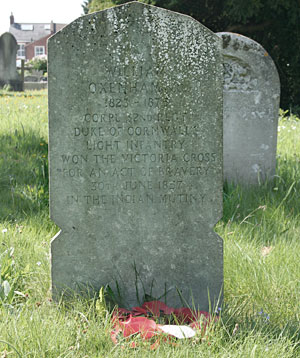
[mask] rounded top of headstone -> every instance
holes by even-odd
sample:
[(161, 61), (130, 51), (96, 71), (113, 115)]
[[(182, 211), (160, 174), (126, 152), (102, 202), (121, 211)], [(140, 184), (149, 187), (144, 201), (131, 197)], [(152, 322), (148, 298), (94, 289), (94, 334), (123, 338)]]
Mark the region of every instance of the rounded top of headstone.
[(256, 52), (266, 57), (270, 56), (269, 55), (267, 51), (257, 42), (243, 35), (235, 33), (227, 32), (218, 32), (217, 35), (222, 38), (223, 44), (223, 49), (230, 49), (235, 51), (244, 50), (242, 51)]
[(16, 69), (17, 42), (14, 36), (8, 32), (4, 32), (0, 37), (0, 75), (1, 81), (8, 84), (12, 81), (19, 80), (19, 76)]
[[(243, 35), (229, 32), (219, 32), (215, 34), (222, 39), (223, 54), (229, 62), (235, 58), (239, 60), (234, 60), (239, 67), (246, 68), (253, 73), (255, 73), (258, 80), (257, 85), (259, 87), (263, 86), (266, 90), (271, 91), (272, 89), (278, 94), (280, 91), (280, 82), (278, 72), (275, 64), (271, 57), (261, 44)], [(265, 86), (264, 84), (267, 77), (270, 86)], [(236, 61), (239, 61), (238, 65)]]
[(5, 32), (1, 34), (0, 33), (0, 38), (1, 40), (5, 40), (14, 41), (16, 45), (17, 43), (17, 42), (14, 36), (14, 35), (9, 32)]
[(188, 15), (155, 6), (143, 3), (139, 1), (133, 1), (118, 5), (102, 10), (98, 11), (79, 17), (57, 32), (50, 37), (47, 41), (51, 42), (60, 34), (66, 33), (72, 29), (73, 27), (77, 27), (80, 22), (83, 31), (83, 21), (95, 21), (91, 20), (99, 17), (102, 15), (107, 15), (107, 20), (112, 21), (114, 20), (114, 13), (124, 12), (124, 16), (129, 9), (133, 12), (142, 13), (146, 16), (145, 11), (149, 11), (148, 15), (151, 16), (151, 12), (155, 11), (165, 15), (182, 17), (182, 19), (186, 19), (193, 23), (202, 27), (205, 32), (209, 33), (212, 37), (216, 38), (217, 37), (215, 33), (204, 25), (192, 17)]

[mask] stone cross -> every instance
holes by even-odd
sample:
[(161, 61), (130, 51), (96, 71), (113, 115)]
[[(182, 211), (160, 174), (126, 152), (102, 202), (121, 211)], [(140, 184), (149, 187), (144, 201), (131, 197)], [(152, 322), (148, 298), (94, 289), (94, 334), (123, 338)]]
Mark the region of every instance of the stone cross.
[(96, 292), (103, 286), (108, 285), (123, 304), (128, 307), (140, 303), (146, 295), (161, 299), (174, 306), (191, 305), (193, 301), (197, 307), (208, 310), (210, 300), (213, 306), (222, 296), (223, 274), (223, 241), (214, 231), (214, 227), (222, 215), (222, 105), (223, 83), (221, 41), (215, 34), (190, 17), (137, 2), (132, 2), (79, 18), (49, 39), (48, 44), (49, 108), (50, 210), (52, 220), (62, 229), (51, 243), (53, 296), (57, 299), (65, 292)]

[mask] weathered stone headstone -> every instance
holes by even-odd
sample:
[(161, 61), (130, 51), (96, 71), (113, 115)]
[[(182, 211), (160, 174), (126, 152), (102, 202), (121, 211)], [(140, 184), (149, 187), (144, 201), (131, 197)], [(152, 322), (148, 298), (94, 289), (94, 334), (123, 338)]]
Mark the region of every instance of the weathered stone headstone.
[(224, 179), (228, 181), (246, 185), (256, 184), (272, 178), (275, 174), (276, 162), (277, 129), (279, 110), (280, 88), (279, 76), (273, 61), (264, 48), (256, 42), (241, 35), (223, 32), (217, 34), (223, 39), (224, 72)]
[(2, 88), (6, 85), (9, 85), (12, 89), (17, 91), (22, 90), (22, 82), (16, 68), (17, 43), (15, 37), (11, 33), (7, 32), (0, 36), (0, 88)]
[(66, 288), (79, 292), (89, 286), (96, 291), (107, 283), (115, 293), (119, 290), (128, 307), (138, 303), (137, 290), (141, 300), (144, 293), (164, 299), (171, 305), (182, 305), (177, 289), (190, 305), (192, 295), (197, 306), (208, 310), (208, 291), (213, 305), (222, 291), (223, 275), (223, 260), (222, 239), (212, 230), (222, 215), (222, 101), (223, 84), (221, 42), (217, 36), (192, 18), (137, 2), (133, 2), (79, 18), (51, 38), (48, 43), (50, 158), (50, 216), (62, 230), (52, 241), (52, 284), (54, 297), (58, 298)]

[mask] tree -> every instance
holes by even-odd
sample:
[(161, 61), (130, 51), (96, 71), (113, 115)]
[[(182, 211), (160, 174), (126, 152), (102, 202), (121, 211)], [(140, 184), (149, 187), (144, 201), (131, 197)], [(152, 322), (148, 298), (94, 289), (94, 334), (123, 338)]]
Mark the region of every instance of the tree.
[(237, 0), (227, 0), (224, 2), (223, 17), (225, 21), (225, 29), (228, 31), (237, 32), (253, 39), (259, 43), (269, 52), (277, 67), (279, 73), (281, 84), (281, 106), (288, 109), (291, 105), (296, 110), (300, 110), (300, 5), (300, 0), (249, 0), (245, 1)]
[[(89, 12), (89, 13), (106, 9), (114, 6), (117, 5), (113, 0), (89, 0), (90, 2), (88, 6)], [(124, 1), (125, 4), (128, 1)]]
[[(291, 106), (300, 111), (300, 0), (138, 0), (140, 1), (149, 4), (190, 15), (215, 32), (226, 31), (239, 33), (255, 40), (263, 46), (269, 53), (273, 59), (277, 67), (280, 76), (282, 92), (281, 97), (281, 106), (288, 109)], [(88, 6), (89, 12), (103, 10), (109, 7), (122, 4), (127, 2), (127, 0), (84, 0), (89, 2)]]
[(34, 58), (29, 61), (28, 60), (27, 66), (32, 68), (38, 71), (43, 71), (43, 74), (47, 72), (47, 58), (45, 57), (34, 57)]
[(81, 5), (83, 9), (83, 13), (86, 14), (90, 13), (89, 12), (89, 6), (92, 1), (93, 0), (85, 0), (83, 4)]
[[(144, 3), (161, 7), (186, 14), (187, 14), (202, 22), (203, 24), (207, 23), (212, 24), (217, 22), (220, 18), (222, 7), (223, 0), (184, 0), (186, 1), (178, 0), (137, 0)], [(91, 0), (89, 7), (89, 13), (96, 11), (103, 10), (110, 7), (123, 4), (129, 1), (127, 0)]]

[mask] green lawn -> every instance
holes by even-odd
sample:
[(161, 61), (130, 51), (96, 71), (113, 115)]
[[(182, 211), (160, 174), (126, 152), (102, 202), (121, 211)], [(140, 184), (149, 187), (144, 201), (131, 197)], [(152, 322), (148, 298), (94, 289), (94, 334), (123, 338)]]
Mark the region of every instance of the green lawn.
[(0, 357), (34, 357), (38, 358), (79, 357), (219, 357), (240, 357), (287, 358), (300, 356), (300, 214), (300, 120), (293, 116), (279, 119), (277, 176), (274, 182), (251, 190), (228, 186), (224, 189), (224, 216), (215, 229), (224, 239), (224, 257), (225, 297), (219, 322), (208, 334), (209, 344), (198, 336), (194, 339), (179, 341), (176, 346), (162, 343), (158, 349), (151, 351), (148, 343), (141, 343), (137, 349), (130, 348), (127, 340), (114, 347), (110, 337), (110, 315), (98, 314), (93, 303), (78, 299), (68, 306), (52, 302), (50, 288), (50, 240), (59, 229), (50, 220), (48, 215), (47, 110), (47, 91), (20, 93), (0, 92), (0, 264), (1, 276), (0, 299)]

